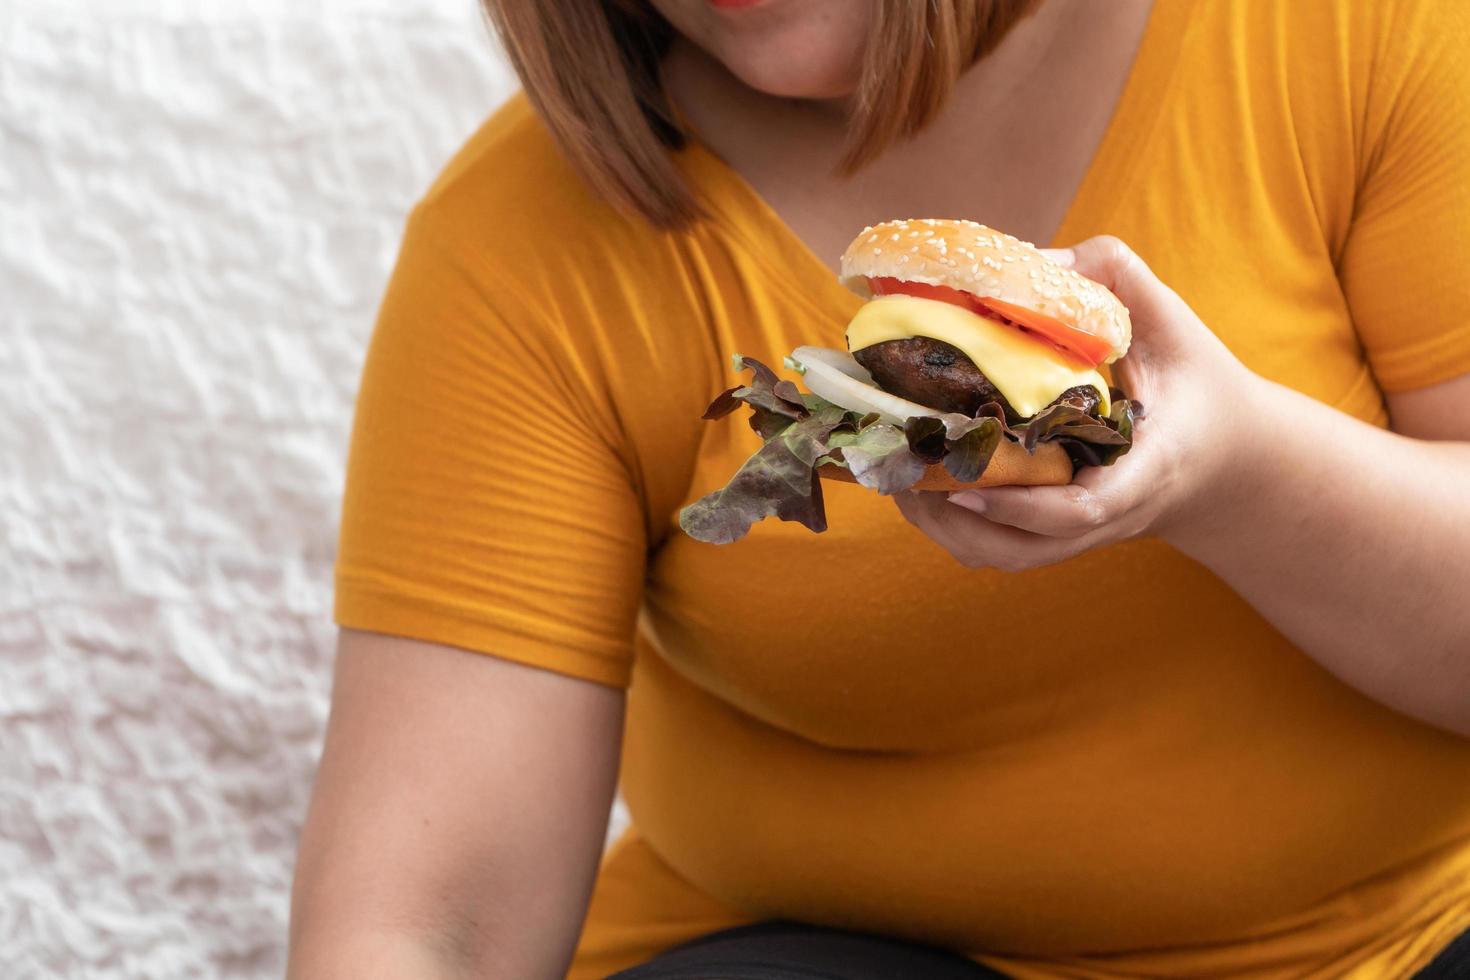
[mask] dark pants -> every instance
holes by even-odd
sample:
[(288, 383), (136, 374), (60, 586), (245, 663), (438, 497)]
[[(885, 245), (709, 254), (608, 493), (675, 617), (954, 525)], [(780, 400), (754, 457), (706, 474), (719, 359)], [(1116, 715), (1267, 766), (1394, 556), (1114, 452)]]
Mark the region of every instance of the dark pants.
[[(786, 922), (767, 922), (714, 933), (666, 952), (641, 965), (617, 973), (606, 980), (1004, 980), (1004, 975), (948, 951), (901, 941)], [(1412, 980), (1470, 980), (1470, 933), (1465, 933), (1442, 952)]]

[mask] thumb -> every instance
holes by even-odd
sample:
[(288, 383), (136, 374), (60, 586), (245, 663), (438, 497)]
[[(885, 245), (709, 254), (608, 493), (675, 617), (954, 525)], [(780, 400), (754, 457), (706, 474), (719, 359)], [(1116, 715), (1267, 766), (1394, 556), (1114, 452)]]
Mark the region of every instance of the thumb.
[(1108, 288), (1128, 309), (1135, 320), (1168, 320), (1178, 315), (1182, 300), (1158, 279), (1144, 261), (1123, 241), (1113, 236), (1104, 235), (1090, 238), (1069, 249), (1048, 249), (1044, 251), (1049, 257)]

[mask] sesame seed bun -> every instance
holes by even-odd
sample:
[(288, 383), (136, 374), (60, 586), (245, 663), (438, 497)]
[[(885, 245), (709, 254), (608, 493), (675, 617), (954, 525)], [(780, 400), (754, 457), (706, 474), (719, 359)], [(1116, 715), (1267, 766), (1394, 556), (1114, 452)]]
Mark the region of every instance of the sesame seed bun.
[(1126, 354), (1132, 335), (1128, 311), (1105, 287), (1049, 259), (1031, 244), (971, 221), (944, 219), (917, 219), (885, 222), (865, 229), (849, 246), (841, 259), (840, 282), (866, 299), (870, 297), (869, 277), (886, 277), (953, 288), (981, 297), (997, 299), (1047, 316), (1108, 343), (1112, 350), (1102, 363), (1111, 363)]
[[(1044, 443), (1037, 446), (1034, 453), (1028, 453), (1022, 446), (1003, 438), (978, 480), (967, 483), (958, 482), (941, 463), (931, 464), (912, 489), (949, 492), (980, 487), (1016, 485), (1023, 486), (1064, 485), (1072, 481), (1073, 465), (1065, 451), (1055, 443)], [(841, 482), (856, 483), (850, 470), (839, 466), (818, 466), (817, 473), (824, 478)]]

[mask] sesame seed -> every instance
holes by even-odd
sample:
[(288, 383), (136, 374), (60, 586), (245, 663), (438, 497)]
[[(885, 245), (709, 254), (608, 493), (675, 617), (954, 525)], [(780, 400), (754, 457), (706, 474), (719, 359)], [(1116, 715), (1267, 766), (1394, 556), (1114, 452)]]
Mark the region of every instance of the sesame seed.
[(908, 262), (909, 258), (906, 254), (899, 256), (899, 261), (901, 264), (905, 264)]
[(882, 252), (882, 248), (873, 248), (873, 255), (880, 255)]
[(899, 233), (895, 233), (891, 235), (890, 241), (898, 241), (900, 237)]

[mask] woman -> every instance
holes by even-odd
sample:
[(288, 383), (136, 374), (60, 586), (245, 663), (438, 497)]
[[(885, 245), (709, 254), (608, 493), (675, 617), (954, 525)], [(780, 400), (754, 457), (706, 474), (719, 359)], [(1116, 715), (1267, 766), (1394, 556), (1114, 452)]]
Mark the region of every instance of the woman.
[[(367, 362), (352, 451), (337, 581), (341, 647), (331, 724), (295, 881), (292, 965), (296, 977), (605, 977), (699, 938), (750, 925), (631, 971), (636, 977), (1127, 976), (1378, 977), (1463, 969), (1470, 898), (1470, 420), (1470, 12), (1463, 3), (1013, 0), (680, 0), (523, 4), (489, 4), (526, 87), (460, 153), (415, 212)], [(850, 485), (829, 490), (827, 534), (769, 521), (726, 549), (679, 535), (676, 510), (726, 480), (757, 438), (737, 421), (699, 421), (735, 350), (773, 363), (798, 343), (834, 346), (859, 301), (836, 285), (831, 264), (857, 228), (884, 218), (969, 216), (1033, 241), (1082, 244), (1057, 254), (1113, 288), (1133, 312), (1135, 341), (1123, 376), (1150, 412), (1130, 455), (1063, 488), (884, 498)], [(633, 826), (597, 866), (619, 757)]]

